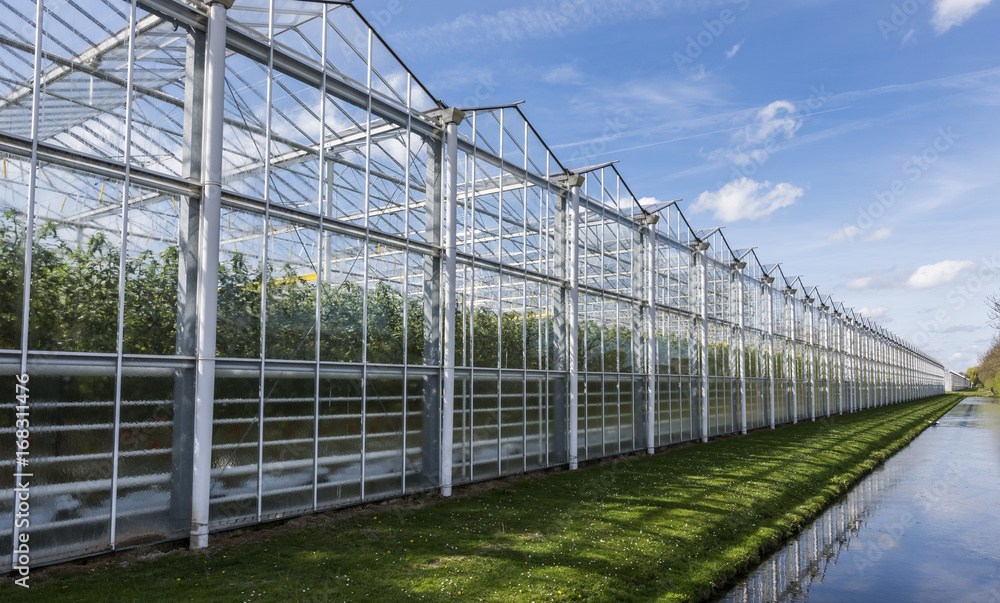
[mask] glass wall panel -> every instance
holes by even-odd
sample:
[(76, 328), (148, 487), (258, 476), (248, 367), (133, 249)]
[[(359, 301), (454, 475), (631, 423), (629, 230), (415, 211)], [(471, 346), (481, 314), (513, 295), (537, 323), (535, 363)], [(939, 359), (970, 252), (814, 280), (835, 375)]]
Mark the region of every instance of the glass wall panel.
[(316, 356), (316, 283), (319, 271), (316, 239), (318, 235), (317, 228), (271, 217), (268, 233), (268, 270), (266, 306), (267, 316), (265, 329), (266, 357), (280, 359), (313, 360)]
[(107, 364), (87, 371), (105, 373), (101, 376), (80, 376), (69, 366), (41, 367), (29, 366), (31, 405), (31, 472), (35, 475), (31, 485), (31, 556), (34, 563), (82, 555), (110, 548), (112, 477), (116, 460), (114, 456), (115, 382), (113, 365)]
[[(325, 198), (324, 214), (329, 217), (364, 227), (365, 209), (365, 146), (367, 139), (367, 112), (363, 109), (332, 96), (326, 95), (325, 123), (324, 136), (326, 148), (324, 155), (326, 163), (324, 180)], [(335, 33), (330, 33), (327, 38), (328, 47), (340, 37)], [(334, 64), (343, 68), (347, 63), (342, 62)]]
[[(0, 289), (0, 349), (18, 349), (21, 345), (24, 280), (24, 255), (26, 242), (28, 189), (30, 164), (27, 159), (12, 155), (0, 154), (2, 166), (0, 185), (0, 280), (5, 284)], [(0, 46), (0, 61), (5, 56)]]
[[(126, 89), (128, 64), (128, 3), (101, 5), (101, 19), (93, 19), (90, 13), (98, 8), (91, 4), (46, 2), (43, 20), (44, 27), (42, 73), (52, 73), (56, 65), (71, 67), (60, 77), (47, 77), (42, 80), (38, 134), (41, 141), (66, 149), (119, 161), (124, 157)], [(107, 44), (108, 39), (115, 40), (115, 44)]]
[[(177, 352), (178, 314), (178, 291), (182, 283), (180, 270), (178, 200), (175, 196), (150, 189), (130, 187), (127, 231), (123, 347), (124, 353), (155, 355), (171, 355)], [(188, 291), (192, 298), (195, 291)], [(193, 305), (193, 298), (186, 301)]]
[(546, 369), (546, 351), (547, 324), (551, 315), (547, 312), (548, 300), (547, 295), (543, 296), (543, 292), (547, 293), (548, 288), (541, 284), (528, 280), (525, 285), (525, 369)]
[(498, 367), (499, 356), (500, 316), (500, 277), (498, 273), (477, 267), (473, 270), (474, 284), (474, 308), (472, 317), (474, 366), (493, 368)]
[(162, 20), (144, 10), (140, 3), (136, 12), (139, 26), (136, 31), (133, 98), (131, 144), (131, 163), (148, 170), (178, 176), (182, 176), (182, 141), (184, 129), (185, 75), (187, 52), (187, 31), (168, 20)]
[[(427, 156), (429, 145), (427, 139), (412, 132), (408, 135), (409, 187), (406, 192), (409, 202), (405, 204), (406, 216), (406, 236), (410, 239), (423, 242), (436, 237), (436, 233), (428, 233), (429, 224), (427, 220), (428, 172)], [(458, 214), (464, 216), (463, 203), (460, 198)], [(461, 231), (463, 227), (461, 217), (457, 230)], [(460, 242), (464, 239), (463, 235), (459, 234), (457, 238)], [(460, 167), (464, 162), (461, 158), (459, 162)]]
[(381, 244), (368, 244), (367, 336), (367, 362), (394, 364), (403, 364), (405, 356), (404, 337), (405, 328), (403, 312), (404, 299), (403, 294), (403, 281), (407, 272), (406, 257), (403, 249)]
[(365, 498), (378, 498), (402, 493), (402, 475), (404, 462), (403, 445), (403, 418), (405, 381), (400, 378), (380, 377), (369, 377), (367, 384), (365, 423)]
[[(636, 446), (636, 428), (644, 418), (641, 411), (643, 399), (642, 388), (642, 381), (633, 380), (627, 376), (621, 376), (618, 382), (620, 406), (619, 415), (620, 429), (619, 433), (620, 451), (633, 450)], [(635, 390), (635, 385), (639, 385), (639, 391)], [(640, 437), (644, 437), (643, 433)]]
[(191, 500), (191, 477), (190, 470), (192, 447), (190, 410), (193, 405), (193, 368), (148, 369), (138, 366), (125, 369), (121, 385), (121, 401), (116, 519), (116, 538), (119, 545), (158, 541), (171, 537), (182, 537), (190, 531)]
[(280, 377), (265, 377), (263, 384), (263, 425), (261, 485), (261, 515), (267, 517), (274, 517), (289, 513), (312, 510), (314, 471), (314, 428), (316, 424), (315, 399), (315, 372), (304, 368), (296, 371), (283, 371)]
[[(15, 405), (21, 402), (15, 397), (24, 393), (16, 387), (20, 368), (16, 358), (12, 355), (5, 358), (1, 357), (6, 362), (0, 362), (0, 380), (8, 384), (13, 395), (10, 399), (12, 403), (4, 416), (0, 416), (0, 454), (6, 461), (0, 463), (0, 499), (0, 523), (0, 546), (0, 550), (12, 550), (13, 540), (15, 495), (14, 491), (15, 483), (14, 475), (16, 468), (15, 454), (17, 443), (16, 428), (21, 426), (16, 424), (17, 419)], [(29, 397), (32, 385), (29, 377), (28, 388)]]
[(271, 203), (318, 213), (318, 198), (320, 171), (318, 146), (321, 130), (319, 121), (322, 102), (322, 95), (318, 89), (299, 80), (279, 72), (274, 72), (272, 85), (269, 198)]
[(317, 505), (321, 507), (335, 506), (357, 501), (361, 495), (362, 407), (362, 381), (360, 376), (344, 376), (322, 375), (319, 382), (319, 405), (317, 455)]
[(586, 458), (595, 458), (605, 455), (605, 425), (604, 383), (600, 377), (589, 377), (586, 381), (586, 388), (581, 391), (581, 399), (586, 401), (585, 412), (580, 414), (586, 417)]
[[(407, 342), (405, 363), (413, 365), (438, 365), (441, 353), (440, 306), (433, 303), (433, 296), (437, 291), (435, 285), (439, 285), (440, 281), (434, 282), (434, 258), (411, 251), (407, 254), (406, 293), (405, 297)], [(461, 346), (461, 341), (456, 328), (456, 342)], [(459, 309), (456, 313), (456, 323), (461, 313)], [(456, 364), (460, 364), (458, 360), (458, 352), (456, 349)]]
[(455, 412), (453, 432), (453, 483), (460, 483), (467, 482), (472, 479), (473, 448), (472, 443), (472, 419), (473, 403), (472, 388), (473, 382), (471, 376), (467, 373), (456, 376), (455, 387)]
[[(550, 404), (558, 397), (565, 401), (565, 395), (555, 390), (561, 382), (548, 382), (552, 389), (550, 399), (546, 380), (538, 378), (529, 377), (525, 384), (525, 414), (524, 418), (525, 434), (525, 468), (529, 470), (543, 467), (547, 464), (549, 453), (554, 451), (549, 448), (552, 437), (550, 419), (556, 411), (555, 406)], [(559, 424), (564, 425), (564, 421)]]
[(260, 445), (260, 390), (261, 386), (259, 369), (247, 366), (239, 369), (216, 369), (212, 440), (212, 482), (210, 496), (210, 521), (214, 528), (255, 521), (258, 513), (258, 476)]
[(498, 475), (500, 470), (499, 458), (500, 452), (500, 414), (499, 379), (492, 373), (476, 373), (473, 383), (473, 410), (471, 414), (472, 428), (472, 479), (479, 480)]
[[(0, 44), (0, 71), (6, 75), (0, 79), (0, 95), (8, 102), (0, 114), (0, 131), (27, 138), (31, 135), (33, 92), (31, 86), (25, 86), (25, 82), (32, 82), (34, 78), (34, 55), (33, 42), (36, 36), (35, 19), (38, 3), (34, 0), (26, 0), (20, 4), (20, 14), (5, 12), (4, 16), (8, 21), (7, 25), (13, 30), (13, 38), (23, 44), (27, 44), (29, 48), (21, 49), (12, 44)], [(51, 68), (51, 60), (43, 57), (43, 69)], [(22, 181), (27, 184), (27, 178)]]
[(405, 124), (401, 125), (380, 120), (372, 129), (378, 133), (373, 138), (369, 159), (372, 172), (368, 193), (369, 226), (372, 230), (395, 235), (407, 236), (407, 206), (406, 163), (408, 156), (406, 145), (407, 136)]
[(701, 406), (698, 402), (700, 398), (695, 380), (690, 378), (681, 378), (679, 386), (679, 414), (678, 419), (681, 426), (681, 439), (686, 440), (695, 438), (698, 433), (698, 429), (697, 425), (700, 418), (700, 410)]
[(266, 66), (238, 53), (229, 53), (226, 58), (223, 140), (223, 187), (227, 190), (261, 200), (265, 199), (265, 158), (268, 152), (268, 144), (266, 138), (268, 71)]
[(264, 242), (264, 222), (263, 215), (224, 207), (221, 214), (218, 300), (217, 321), (217, 354), (222, 357), (245, 358), (259, 358), (261, 354), (261, 313), (262, 293), (261, 288), (263, 265), (261, 260)]
[(420, 377), (410, 377), (407, 381), (405, 425), (405, 440), (406, 462), (405, 469), (406, 491), (410, 492), (432, 488), (440, 483), (439, 459), (440, 441), (438, 427), (440, 423), (439, 410), (440, 374), (436, 374)]
[(504, 274), (501, 279), (500, 297), (501, 301), (501, 317), (500, 334), (501, 342), (500, 367), (505, 368), (524, 368), (525, 346), (525, 324), (526, 320), (525, 307), (525, 281), (523, 277), (514, 277)]
[(617, 376), (604, 377), (604, 392), (603, 406), (604, 422), (603, 437), (605, 454), (615, 454), (620, 452), (622, 433), (622, 418), (621, 385)]
[(501, 381), (500, 404), (500, 445), (501, 473), (506, 474), (521, 472), (525, 467), (525, 449), (527, 428), (526, 417), (525, 381), (522, 375), (518, 374), (514, 376), (504, 376)]
[(122, 182), (73, 171), (49, 164), (41, 164), (38, 168), (32, 266), (32, 292), (29, 319), (29, 346), (35, 350), (86, 352), (115, 352), (117, 348), (119, 261), (121, 246), (121, 222)]
[(364, 245), (363, 240), (332, 232), (323, 232), (323, 278), (320, 314), (320, 361), (360, 362), (364, 351), (363, 318), (365, 268), (364, 263)]

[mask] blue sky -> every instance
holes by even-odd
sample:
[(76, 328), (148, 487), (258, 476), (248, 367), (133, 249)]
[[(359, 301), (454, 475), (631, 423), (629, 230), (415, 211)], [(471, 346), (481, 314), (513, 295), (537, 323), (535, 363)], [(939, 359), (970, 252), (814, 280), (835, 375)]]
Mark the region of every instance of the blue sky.
[(355, 0), (357, 5), (428, 88), (446, 103), (458, 107), (526, 101), (522, 109), (565, 165), (573, 168), (618, 158), (620, 170), (637, 196), (684, 200), (681, 207), (697, 229), (722, 225), (733, 248), (755, 246), (763, 262), (783, 262), (783, 269), (917, 344), (953, 369), (964, 370), (989, 346), (993, 333), (988, 324), (984, 296), (1000, 290), (1000, 39), (1000, 1), (986, 0), (662, 0), (560, 0), (459, 2), (452, 0)]

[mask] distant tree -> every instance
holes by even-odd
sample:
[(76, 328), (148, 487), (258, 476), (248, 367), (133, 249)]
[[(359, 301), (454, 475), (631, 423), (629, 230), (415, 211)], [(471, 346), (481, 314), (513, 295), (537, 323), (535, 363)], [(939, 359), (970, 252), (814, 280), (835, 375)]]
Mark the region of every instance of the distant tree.
[(997, 380), (997, 376), (1000, 371), (1000, 337), (995, 337), (991, 346), (979, 359), (979, 369), (977, 373), (977, 377), (982, 384), (984, 388), (993, 388), (998, 386)]
[(969, 379), (972, 386), (977, 387), (981, 387), (982, 383), (979, 379), (979, 366), (968, 368), (965, 373)]
[(986, 303), (991, 324), (995, 329), (1000, 330), (1000, 293), (995, 293), (987, 297)]

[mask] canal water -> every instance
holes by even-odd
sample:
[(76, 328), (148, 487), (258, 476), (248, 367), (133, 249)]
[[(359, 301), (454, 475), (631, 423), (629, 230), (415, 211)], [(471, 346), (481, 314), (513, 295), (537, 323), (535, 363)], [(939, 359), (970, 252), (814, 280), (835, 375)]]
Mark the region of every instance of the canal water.
[(993, 398), (967, 398), (859, 484), (804, 531), (719, 600), (729, 602), (771, 601), (794, 602), (967, 602), (1000, 603), (1000, 405)]

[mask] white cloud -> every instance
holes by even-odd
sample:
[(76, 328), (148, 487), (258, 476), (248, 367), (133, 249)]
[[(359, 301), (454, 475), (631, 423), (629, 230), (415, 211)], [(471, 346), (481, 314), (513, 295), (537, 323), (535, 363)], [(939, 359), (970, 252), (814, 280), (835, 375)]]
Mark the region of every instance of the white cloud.
[(749, 178), (744, 177), (727, 184), (717, 191), (711, 192), (707, 191), (702, 193), (692, 207), (692, 211), (697, 212), (711, 210), (715, 218), (727, 222), (732, 222), (744, 219), (754, 220), (765, 217), (779, 209), (793, 204), (804, 194), (804, 190), (789, 183), (780, 183), (773, 186), (768, 182), (761, 183)]
[(544, 74), (543, 78), (547, 83), (554, 84), (578, 84), (582, 82), (584, 78), (583, 74), (572, 64), (567, 63), (558, 66), (550, 70)]
[(934, 14), (932, 21), (938, 34), (944, 33), (953, 26), (961, 25), (987, 5), (993, 0), (936, 0), (934, 7)]
[(880, 269), (861, 273), (855, 273), (847, 276), (852, 277), (843, 286), (852, 289), (875, 289), (890, 288), (899, 284), (900, 279), (893, 269)]
[(828, 241), (834, 242), (847, 239), (853, 240), (860, 232), (860, 227), (853, 225), (847, 225), (833, 232), (827, 237)]
[(746, 39), (742, 39), (729, 50), (724, 53), (727, 59), (733, 58), (740, 50), (742, 46)]
[(877, 307), (862, 307), (856, 312), (867, 318), (878, 321), (884, 324), (892, 321), (886, 317), (891, 308), (884, 306), (879, 306)]
[(859, 277), (851, 280), (844, 284), (846, 287), (852, 289), (863, 289), (867, 288), (871, 286), (874, 279), (874, 277), (870, 276), (863, 277)]
[(796, 107), (792, 102), (785, 100), (779, 100), (771, 103), (759, 111), (756, 116), (756, 124), (748, 127), (746, 131), (747, 143), (761, 143), (779, 134), (784, 134), (785, 138), (792, 138), (802, 124), (802, 119), (796, 116)]
[(918, 289), (934, 287), (952, 281), (963, 271), (974, 267), (976, 263), (969, 261), (946, 260), (936, 263), (919, 267), (907, 280), (907, 286), (913, 289)]
[(730, 146), (718, 149), (707, 153), (707, 158), (712, 161), (724, 158), (728, 159), (738, 166), (744, 166), (752, 164), (763, 165), (774, 151), (773, 146), (777, 139), (792, 139), (803, 124), (803, 119), (798, 115), (795, 103), (787, 100), (777, 100), (753, 113), (746, 113), (737, 117), (750, 123), (733, 131)]
[(893, 230), (890, 228), (880, 228), (873, 233), (867, 236), (862, 238), (863, 241), (870, 242), (874, 242), (884, 240), (893, 237)]
[[(397, 50), (402, 47), (413, 53), (427, 54), (442, 50), (491, 43), (508, 43), (523, 40), (550, 39), (584, 32), (599, 26), (660, 17), (681, 11), (686, 12), (695, 7), (705, 8), (705, 0), (576, 0), (569, 2), (562, 0), (544, 0), (523, 6), (503, 9), (489, 14), (473, 11), (460, 14), (448, 21), (390, 35), (389, 39)], [(714, 0), (712, 4), (727, 4), (720, 0)]]
[[(827, 236), (827, 240), (831, 242), (835, 242), (847, 239), (853, 242), (862, 233), (862, 229), (855, 225), (846, 225)], [(861, 241), (868, 242), (874, 242), (884, 240), (893, 236), (893, 230), (890, 228), (880, 228), (874, 232), (860, 238)]]

